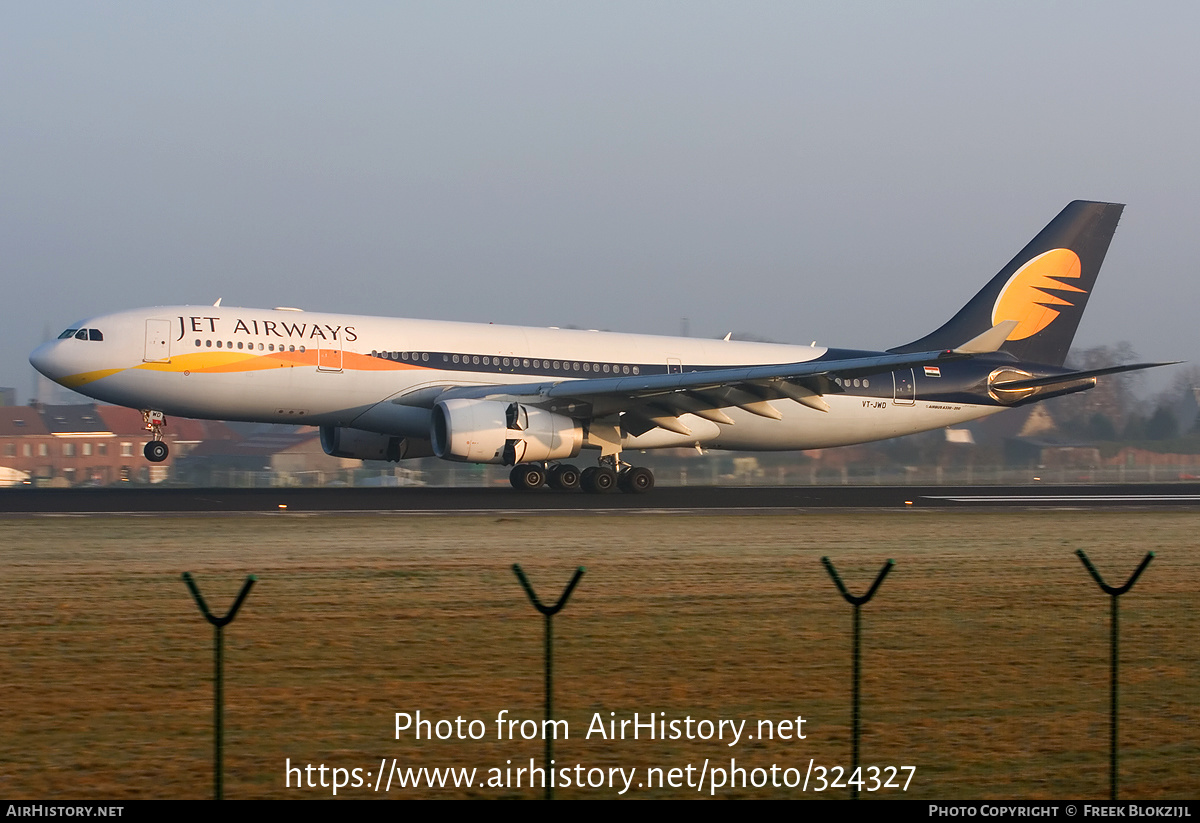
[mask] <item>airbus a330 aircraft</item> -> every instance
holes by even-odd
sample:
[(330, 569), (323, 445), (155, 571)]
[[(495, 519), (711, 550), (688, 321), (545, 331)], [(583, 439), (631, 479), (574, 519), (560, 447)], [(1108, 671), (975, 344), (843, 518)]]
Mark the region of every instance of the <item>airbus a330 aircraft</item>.
[[(745, 342), (311, 313), (297, 310), (182, 306), (128, 311), (82, 320), (31, 353), (34, 368), (60, 384), (101, 401), (142, 409), (152, 439), (144, 446), (147, 459), (161, 462), (168, 454), (161, 433), (166, 415), (321, 426), (322, 447), (333, 456), (392, 461), (432, 455), (448, 460), (511, 465), (514, 487), (644, 492), (654, 485), (652, 472), (621, 460), (622, 451), (691, 446), (735, 450), (795, 450), (861, 443), (963, 423), (1015, 406), (1091, 388), (1098, 376), (1163, 364), (1135, 364), (1081, 372), (1062, 366), (1124, 206), (1077, 201), (1068, 206), (946, 324), (914, 342), (881, 352)], [(581, 472), (567, 461), (587, 449), (598, 453), (597, 463)]]

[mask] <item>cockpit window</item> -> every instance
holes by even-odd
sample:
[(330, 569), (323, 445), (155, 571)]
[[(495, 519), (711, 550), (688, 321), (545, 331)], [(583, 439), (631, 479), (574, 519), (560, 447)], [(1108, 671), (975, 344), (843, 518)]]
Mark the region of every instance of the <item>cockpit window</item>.
[(73, 337), (79, 329), (68, 329), (59, 335), (58, 339), (67, 339)]
[(96, 329), (88, 329), (89, 340), (94, 341), (103, 341), (103, 335), (101, 331)]
[(86, 329), (79, 329), (75, 335), (75, 338), (81, 340), (88, 340), (88, 334)]

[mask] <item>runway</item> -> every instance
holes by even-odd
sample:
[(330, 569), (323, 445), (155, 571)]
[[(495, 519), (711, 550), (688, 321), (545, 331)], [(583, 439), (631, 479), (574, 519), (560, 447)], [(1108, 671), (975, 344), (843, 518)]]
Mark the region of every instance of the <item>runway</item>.
[(90, 513), (417, 512), (454, 513), (519, 512), (530, 513), (632, 511), (671, 512), (730, 512), (841, 509), (977, 509), (1070, 508), (1117, 509), (1130, 507), (1172, 509), (1200, 508), (1200, 483), (1167, 483), (1159, 484), (1015, 486), (816, 486), (660, 487), (645, 495), (564, 493), (547, 490), (527, 493), (505, 488), (334, 488), (207, 489), (187, 488), (13, 489), (0, 491), (0, 515)]

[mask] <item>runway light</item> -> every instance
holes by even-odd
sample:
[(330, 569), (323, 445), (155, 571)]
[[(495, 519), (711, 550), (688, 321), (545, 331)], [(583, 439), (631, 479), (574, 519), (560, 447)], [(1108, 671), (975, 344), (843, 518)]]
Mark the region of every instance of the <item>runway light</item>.
[(906, 500), (905, 503), (906, 506), (911, 506), (913, 505), (913, 501), (909, 500)]
[(287, 505), (285, 504), (278, 504), (278, 507), (280, 510), (287, 509)]

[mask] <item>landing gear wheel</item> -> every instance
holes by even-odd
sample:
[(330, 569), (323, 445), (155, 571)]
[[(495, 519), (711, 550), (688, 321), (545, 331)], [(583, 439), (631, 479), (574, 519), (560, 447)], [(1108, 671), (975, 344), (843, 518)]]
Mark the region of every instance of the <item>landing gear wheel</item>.
[(548, 479), (549, 485), (555, 489), (569, 491), (579, 489), (581, 481), (581, 474), (576, 467), (566, 464), (559, 464), (550, 469)]
[(607, 466), (599, 466), (585, 469), (582, 475), (581, 483), (584, 490), (590, 493), (611, 493), (617, 489), (618, 477), (615, 471)]
[(148, 461), (157, 463), (162, 462), (166, 459), (169, 453), (169, 449), (166, 443), (162, 441), (162, 429), (166, 422), (165, 416), (161, 411), (151, 410), (142, 410), (145, 429), (151, 436), (151, 441), (144, 446), (144, 455)]
[(631, 494), (643, 494), (651, 490), (654, 486), (654, 477), (652, 471), (644, 467), (631, 467), (620, 474), (619, 483), (621, 491)]
[(544, 484), (546, 477), (545, 473), (540, 466), (531, 464), (522, 464), (513, 468), (510, 474), (510, 483), (515, 489), (523, 491), (531, 491), (539, 488)]
[(144, 450), (144, 455), (148, 461), (157, 463), (162, 462), (168, 457), (169, 452), (169, 448), (165, 442), (161, 441), (151, 441), (146, 443)]

